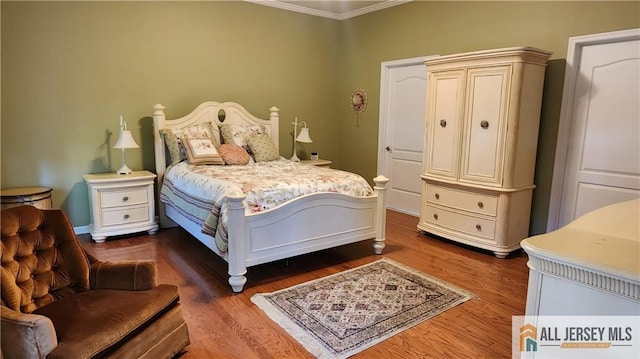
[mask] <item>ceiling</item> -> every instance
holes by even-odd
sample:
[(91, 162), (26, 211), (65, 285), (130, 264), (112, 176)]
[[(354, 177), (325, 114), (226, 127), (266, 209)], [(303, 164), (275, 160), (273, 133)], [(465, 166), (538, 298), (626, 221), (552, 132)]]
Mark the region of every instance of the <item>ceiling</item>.
[(339, 20), (343, 20), (371, 12), (406, 3), (414, 0), (386, 0), (378, 1), (356, 0), (325, 0), (321, 1), (307, 0), (290, 1), (280, 0), (244, 0), (249, 2), (312, 15), (324, 17)]

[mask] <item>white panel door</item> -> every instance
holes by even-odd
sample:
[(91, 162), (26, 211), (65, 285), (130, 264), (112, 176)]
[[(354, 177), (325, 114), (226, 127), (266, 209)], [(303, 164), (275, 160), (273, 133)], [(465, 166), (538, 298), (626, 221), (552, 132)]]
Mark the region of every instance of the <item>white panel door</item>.
[[(555, 183), (556, 171), (564, 171), (559, 198), (554, 198), (558, 203), (557, 228), (590, 211), (606, 205), (634, 198), (640, 196), (640, 31), (635, 31), (635, 36), (629, 36), (630, 32), (617, 32), (625, 36), (621, 39), (614, 36), (596, 36), (591, 43), (587, 37), (580, 37), (583, 42), (572, 61), (575, 67), (575, 73), (568, 73), (574, 80), (570, 87), (565, 86), (565, 96), (572, 96), (563, 100), (563, 108), (569, 119), (568, 133), (559, 132), (558, 152), (562, 150), (561, 142), (566, 135), (566, 164), (563, 169), (556, 167), (554, 171), (554, 185), (561, 185)], [(550, 207), (550, 221), (548, 228), (553, 229), (552, 214)]]
[(402, 60), (383, 64), (383, 73), (381, 87), (381, 102), (378, 173), (383, 174), (390, 178), (388, 188), (387, 207), (405, 213), (420, 216), (421, 178), (424, 143), (426, 96), (426, 67), (423, 62), (425, 58)]

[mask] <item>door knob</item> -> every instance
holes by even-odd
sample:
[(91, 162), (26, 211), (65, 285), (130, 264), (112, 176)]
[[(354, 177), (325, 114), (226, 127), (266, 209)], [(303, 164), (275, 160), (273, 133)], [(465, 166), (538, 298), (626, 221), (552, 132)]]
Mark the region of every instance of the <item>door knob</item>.
[(390, 146), (386, 146), (385, 150), (390, 153), (392, 153), (392, 148), (391, 150)]

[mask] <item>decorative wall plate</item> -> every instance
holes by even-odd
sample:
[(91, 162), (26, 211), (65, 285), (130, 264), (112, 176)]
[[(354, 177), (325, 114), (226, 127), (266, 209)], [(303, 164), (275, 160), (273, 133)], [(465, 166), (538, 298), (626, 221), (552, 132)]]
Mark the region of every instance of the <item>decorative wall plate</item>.
[(354, 90), (351, 96), (350, 100), (351, 106), (356, 113), (356, 127), (359, 127), (359, 123), (360, 115), (366, 108), (367, 104), (367, 95), (364, 89), (359, 88)]

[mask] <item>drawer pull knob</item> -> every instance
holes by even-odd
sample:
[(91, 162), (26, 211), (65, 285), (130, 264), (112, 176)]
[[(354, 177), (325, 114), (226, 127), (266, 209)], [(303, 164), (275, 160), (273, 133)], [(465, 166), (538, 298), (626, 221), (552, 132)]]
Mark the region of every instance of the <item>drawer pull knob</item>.
[(480, 123), (481, 128), (486, 129), (490, 126), (489, 125), (488, 121), (484, 120)]
[(480, 209), (483, 209), (484, 205), (483, 202), (479, 201), (477, 204)]
[(123, 202), (127, 202), (129, 199), (129, 197), (127, 196), (125, 196), (122, 198)]
[(477, 223), (476, 228), (478, 231), (482, 231), (482, 227), (479, 223), (478, 225)]
[(130, 218), (129, 214), (125, 214), (124, 217), (125, 220)]
[(438, 215), (437, 214), (433, 214), (434, 219), (437, 220), (438, 220)]
[(440, 197), (438, 193), (435, 193), (435, 198), (437, 199), (441, 198)]
[(447, 121), (445, 119), (441, 119), (440, 122), (440, 126), (443, 128), (445, 128), (447, 124)]

